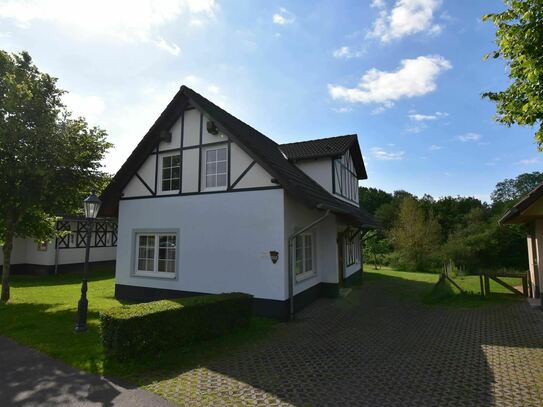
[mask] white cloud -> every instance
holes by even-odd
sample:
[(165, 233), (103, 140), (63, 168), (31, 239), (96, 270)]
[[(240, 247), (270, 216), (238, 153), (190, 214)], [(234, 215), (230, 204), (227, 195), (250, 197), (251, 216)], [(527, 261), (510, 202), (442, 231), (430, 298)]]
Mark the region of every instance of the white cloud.
[(332, 108), (333, 111), (337, 113), (348, 113), (352, 111), (353, 109), (350, 107), (341, 107), (337, 108)]
[(69, 111), (73, 112), (73, 117), (77, 117), (82, 116), (88, 121), (90, 125), (98, 125), (99, 118), (105, 109), (105, 102), (101, 97), (93, 95), (81, 95), (71, 92), (73, 93), (67, 93), (63, 95), (63, 101)]
[(443, 147), (439, 145), (434, 144), (429, 147), (430, 152), (431, 151), (437, 151), (442, 149)]
[(414, 112), (408, 115), (409, 119), (413, 121), (419, 122), (430, 121), (434, 121), (444, 117), (448, 117), (448, 113), (440, 112), (436, 112), (433, 114), (421, 114)]
[(171, 44), (167, 42), (162, 38), (160, 38), (154, 43), (156, 44), (158, 48), (162, 49), (167, 52), (175, 56), (179, 55), (181, 50), (180, 49), (176, 44), (172, 43)]
[(383, 0), (372, 0), (370, 7), (375, 8), (384, 8), (386, 5), (385, 1)]
[(387, 42), (420, 32), (424, 32), (434, 35), (439, 33), (442, 29), (440, 25), (434, 23), (434, 12), (438, 9), (441, 4), (441, 0), (397, 0), (392, 9), (388, 10), (384, 1), (377, 0), (372, 2), (371, 6), (381, 9), (378, 17), (374, 23), (372, 31), (368, 33), (368, 37), (373, 38), (377, 38), (383, 42)]
[(372, 155), (377, 159), (380, 160), (402, 160), (404, 157), (405, 152), (403, 151), (387, 151), (380, 147), (373, 147), (371, 150)]
[(66, 30), (72, 35), (76, 35), (86, 38), (101, 38), (130, 43), (149, 43), (174, 55), (178, 55), (180, 50), (178, 45), (168, 42), (156, 32), (159, 28), (176, 20), (180, 15), (185, 14), (202, 18), (214, 18), (217, 9), (216, 0), (143, 0), (136, 2), (128, 0), (118, 0), (114, 1), (104, 0), (85, 1), (79, 0), (30, 0), (22, 1), (8, 0), (0, 3), (0, 19), (11, 19), (21, 27), (29, 27), (33, 22), (44, 21), (58, 26)]
[(392, 106), (388, 106), (382, 105), (383, 106), (379, 106), (373, 109), (372, 109), (370, 113), (373, 115), (378, 115), (382, 113), (389, 107), (391, 107)]
[(221, 88), (217, 85), (201, 77), (194, 75), (189, 75), (182, 78), (182, 83), (200, 93), (204, 96), (209, 98), (215, 103), (223, 108), (227, 108), (228, 103), (228, 99), (223, 93)]
[(295, 15), (286, 9), (284, 8), (280, 8), (278, 13), (274, 14), (272, 18), (273, 23), (280, 25), (284, 25), (293, 23), (295, 20)]
[(334, 58), (339, 59), (346, 59), (359, 58), (364, 55), (365, 51), (360, 49), (361, 50), (355, 50), (350, 47), (346, 46), (342, 46), (334, 51), (333, 54), (332, 54)]
[(390, 107), (399, 99), (425, 95), (435, 90), (437, 77), (444, 71), (452, 68), (449, 61), (438, 55), (430, 55), (426, 56), (420, 56), (414, 59), (406, 59), (402, 60), (399, 68), (392, 72), (382, 71), (373, 68), (366, 72), (357, 86), (352, 88), (328, 84), (329, 95), (336, 100), (341, 100), (353, 103), (378, 103), (386, 107)]
[(526, 159), (520, 160), (518, 163), (525, 166), (529, 166), (532, 165), (537, 164), (541, 161), (540, 160), (538, 157), (534, 157), (536, 158)]
[(482, 136), (480, 134), (472, 132), (469, 132), (458, 136), (458, 139), (462, 142), (475, 142), (480, 140)]

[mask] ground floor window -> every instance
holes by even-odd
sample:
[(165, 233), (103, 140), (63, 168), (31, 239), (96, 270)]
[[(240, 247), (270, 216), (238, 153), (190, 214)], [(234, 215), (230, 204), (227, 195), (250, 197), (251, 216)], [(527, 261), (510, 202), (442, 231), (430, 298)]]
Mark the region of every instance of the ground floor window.
[(176, 274), (177, 240), (177, 235), (170, 233), (136, 233), (136, 249), (135, 274), (140, 275), (156, 276), (173, 278)]
[(347, 240), (346, 243), (346, 260), (347, 266), (349, 266), (360, 262), (360, 239), (356, 235), (351, 241)]
[(301, 234), (296, 237), (295, 242), (295, 274), (298, 279), (302, 277), (307, 275), (314, 274), (313, 247), (313, 238), (312, 234)]

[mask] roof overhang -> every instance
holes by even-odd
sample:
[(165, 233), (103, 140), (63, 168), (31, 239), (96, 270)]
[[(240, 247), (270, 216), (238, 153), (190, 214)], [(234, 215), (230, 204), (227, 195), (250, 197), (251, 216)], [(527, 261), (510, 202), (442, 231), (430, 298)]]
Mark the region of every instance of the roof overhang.
[(538, 219), (543, 219), (543, 183), (541, 183), (527, 195), (518, 202), (501, 217), (498, 222), (500, 224), (521, 224), (530, 223)]

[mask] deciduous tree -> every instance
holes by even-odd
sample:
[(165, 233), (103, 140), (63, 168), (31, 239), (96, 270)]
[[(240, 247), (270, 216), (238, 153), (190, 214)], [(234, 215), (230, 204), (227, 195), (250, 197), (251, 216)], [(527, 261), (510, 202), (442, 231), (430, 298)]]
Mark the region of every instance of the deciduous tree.
[(106, 132), (96, 127), (90, 127), (83, 118), (72, 119), (62, 102), (63, 91), (57, 87), (57, 79), (38, 70), (28, 53), (11, 54), (0, 50), (0, 240), (3, 250), (3, 264), (1, 301), (8, 301), (10, 297), (9, 280), (11, 254), (15, 237), (30, 237), (36, 239), (49, 238), (53, 232), (55, 215), (73, 211), (81, 206), (81, 201), (91, 188), (103, 179), (100, 162), (110, 145), (106, 140)]
[(502, 91), (492, 91), (484, 93), (484, 97), (496, 102), (497, 110), (496, 120), (508, 126), (513, 124), (537, 126), (535, 137), (541, 151), (543, 147), (543, 44), (543, 2), (539, 0), (504, 0), (508, 9), (500, 13), (487, 14), (482, 19), (492, 21), (496, 27), (496, 41), (499, 48), (485, 57), (502, 58), (507, 62), (510, 84), (508, 88)]
[(393, 244), (400, 256), (400, 262), (402, 266), (408, 269), (415, 269), (422, 270), (427, 269), (431, 258), (435, 256), (441, 242), (441, 229), (439, 224), (431, 212), (426, 214), (420, 204), (413, 198), (408, 197), (403, 199), (400, 207), (398, 219), (396, 226), (391, 231), (391, 237)]

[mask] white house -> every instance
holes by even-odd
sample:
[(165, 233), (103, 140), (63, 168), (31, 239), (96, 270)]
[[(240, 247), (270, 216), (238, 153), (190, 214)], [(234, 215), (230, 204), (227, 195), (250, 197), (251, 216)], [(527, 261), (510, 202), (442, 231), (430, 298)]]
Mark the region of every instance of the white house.
[(118, 238), (116, 272), (116, 294), (118, 298), (144, 301), (162, 298), (237, 291), (253, 294), (256, 314), (283, 318), (321, 295), (337, 295), (339, 289), (362, 272), (360, 232), (377, 227), (375, 220), (358, 205), (358, 181), (367, 177), (356, 134), (282, 145), (278, 144), (187, 87), (182, 87), (129, 157), (102, 195), (102, 216), (118, 216)]
[[(65, 216), (57, 221), (56, 226), (59, 233), (57, 237), (47, 241), (39, 241), (29, 238), (15, 238), (11, 258), (11, 271), (16, 274), (54, 274), (81, 269), (85, 258), (86, 235), (87, 231), (86, 221), (82, 218)], [(109, 269), (113, 270), (116, 256), (117, 232), (116, 219), (99, 219), (93, 223), (91, 237), (90, 262), (102, 269)], [(0, 270), (3, 260), (3, 255), (0, 250)]]

